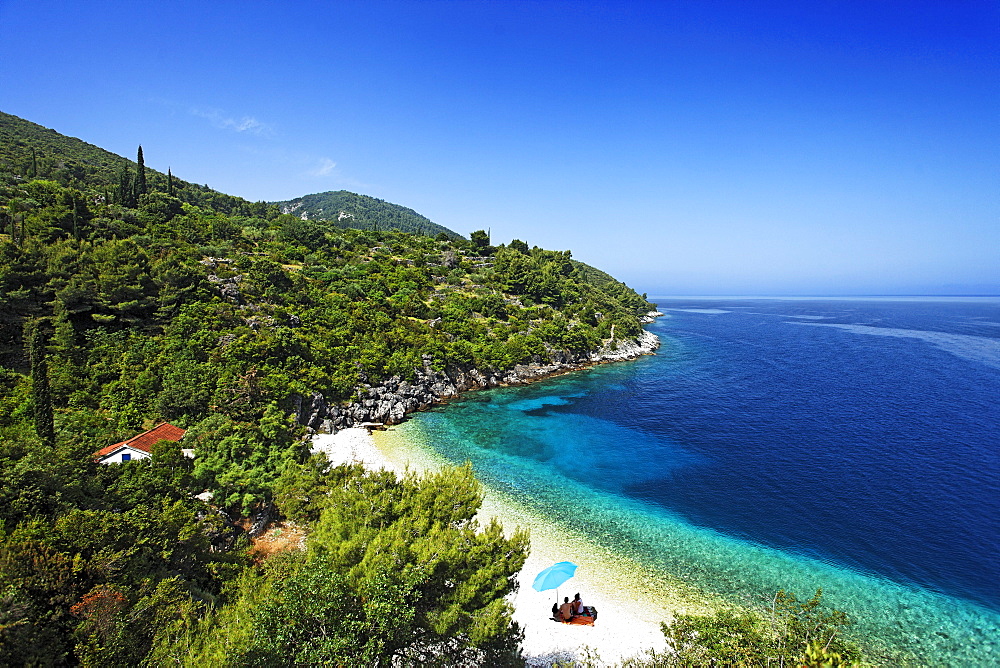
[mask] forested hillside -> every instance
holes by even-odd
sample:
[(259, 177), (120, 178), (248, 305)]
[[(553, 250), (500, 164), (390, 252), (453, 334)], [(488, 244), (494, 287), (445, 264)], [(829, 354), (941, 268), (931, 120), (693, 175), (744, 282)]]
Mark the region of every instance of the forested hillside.
[[(4, 183), (37, 179), (49, 180), (72, 189), (89, 192), (94, 199), (110, 204), (125, 204), (135, 208), (137, 195), (126, 181), (130, 174), (136, 174), (137, 163), (78, 139), (64, 135), (16, 116), (0, 112), (0, 178)], [(273, 217), (278, 211), (263, 202), (250, 202), (241, 198), (217, 192), (205, 186), (190, 183), (145, 167), (145, 189), (169, 194), (182, 202), (237, 216)]]
[(395, 229), (401, 231), (432, 236), (444, 233), (447, 238), (458, 239), (460, 235), (432, 221), (409, 208), (368, 196), (341, 190), (307, 195), (291, 200), (272, 203), (283, 212), (314, 221), (325, 221), (344, 228), (379, 230)]
[[(445, 373), (504, 369), (568, 358), (635, 338), (648, 303), (632, 290), (573, 261), (568, 251), (548, 251), (517, 241), (495, 247), (481, 230), (466, 239), (394, 231), (344, 229), (204, 189), (144, 168), (140, 152), (133, 162), (11, 116), (1, 116), (0, 187), (0, 664), (185, 665), (395, 665), (516, 663), (518, 632), (505, 601), (526, 551), (526, 537), (476, 525), (479, 492), (469, 470), (450, 471), (422, 480), (341, 467), (331, 470), (310, 455), (293, 408), (302, 397), (322, 395), (329, 404), (350, 404), (362, 387), (429, 368)], [(265, 508), (298, 521), (312, 533), (306, 550), (257, 564), (248, 556), (245, 535), (232, 521)], [(183, 443), (158, 443), (151, 459), (109, 466), (95, 464), (93, 452), (166, 420), (188, 430)]]

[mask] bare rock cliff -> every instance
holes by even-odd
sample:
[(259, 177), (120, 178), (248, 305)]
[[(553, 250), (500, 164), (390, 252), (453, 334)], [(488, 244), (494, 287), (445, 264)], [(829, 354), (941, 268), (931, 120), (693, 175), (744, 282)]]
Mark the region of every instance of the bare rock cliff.
[(407, 414), (424, 409), (470, 390), (521, 384), (600, 363), (627, 360), (654, 353), (660, 344), (658, 336), (645, 331), (635, 340), (610, 342), (593, 353), (575, 354), (568, 351), (555, 351), (551, 362), (519, 365), (508, 371), (487, 371), (450, 367), (444, 370), (435, 370), (430, 357), (425, 356), (422, 369), (417, 370), (414, 379), (408, 380), (395, 376), (375, 385), (365, 385), (358, 390), (358, 401), (346, 405), (328, 404), (322, 394), (314, 393), (309, 396), (296, 395), (293, 406), (298, 422), (313, 431), (330, 433), (368, 423), (395, 424), (404, 420)]

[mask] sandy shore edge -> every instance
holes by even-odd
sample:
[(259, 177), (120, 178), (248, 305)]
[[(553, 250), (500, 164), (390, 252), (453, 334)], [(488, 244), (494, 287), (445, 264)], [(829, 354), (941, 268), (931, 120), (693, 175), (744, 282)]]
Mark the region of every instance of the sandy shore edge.
[[(569, 534), (494, 490), (484, 487), (484, 503), (480, 514), (481, 522), (497, 516), (509, 532), (519, 525), (531, 532), (531, 552), (518, 578), (521, 587), (510, 599), (514, 609), (514, 618), (525, 631), (524, 654), (529, 666), (550, 666), (554, 662), (599, 657), (600, 665), (611, 665), (651, 648), (663, 649), (666, 643), (658, 625), (677, 607), (669, 601), (653, 597), (643, 586), (643, 569), (636, 564), (627, 563), (580, 535)], [(361, 427), (330, 434), (319, 434), (313, 437), (313, 452), (324, 452), (333, 463), (359, 462), (372, 469), (386, 469), (401, 473), (407, 469), (419, 471), (434, 470), (446, 464), (406, 435), (401, 428), (372, 434)], [(535, 575), (544, 568), (564, 559), (579, 564), (577, 575), (558, 591), (559, 599), (580, 592), (585, 604), (596, 606), (599, 613), (594, 627), (558, 624), (549, 619), (550, 609), (556, 598), (556, 591), (537, 592), (530, 587)]]

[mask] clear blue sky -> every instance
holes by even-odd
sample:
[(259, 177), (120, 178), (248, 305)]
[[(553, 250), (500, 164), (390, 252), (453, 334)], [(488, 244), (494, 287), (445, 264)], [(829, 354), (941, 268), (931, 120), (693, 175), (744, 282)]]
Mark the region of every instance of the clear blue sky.
[(457, 232), (490, 228), (495, 244), (517, 238), (548, 248), (565, 249), (649, 294), (803, 294), (1000, 293), (1000, 1), (717, 2), (710, 0), (643, 2), (121, 2), (0, 0), (0, 109), (130, 157), (141, 142), (147, 165), (254, 200), (279, 200), (327, 190), (348, 189), (409, 206)]

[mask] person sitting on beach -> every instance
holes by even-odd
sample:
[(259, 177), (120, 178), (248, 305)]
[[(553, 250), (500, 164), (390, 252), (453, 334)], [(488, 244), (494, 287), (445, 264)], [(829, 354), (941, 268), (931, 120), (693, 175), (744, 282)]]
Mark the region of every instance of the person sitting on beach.
[(564, 603), (560, 606), (558, 618), (561, 621), (567, 622), (571, 620), (573, 616), (573, 606), (568, 597), (564, 597)]
[(572, 603), (574, 615), (585, 615), (585, 608), (579, 593), (577, 593)]

